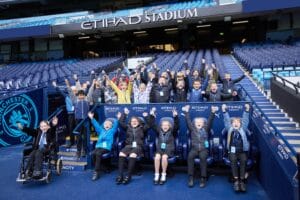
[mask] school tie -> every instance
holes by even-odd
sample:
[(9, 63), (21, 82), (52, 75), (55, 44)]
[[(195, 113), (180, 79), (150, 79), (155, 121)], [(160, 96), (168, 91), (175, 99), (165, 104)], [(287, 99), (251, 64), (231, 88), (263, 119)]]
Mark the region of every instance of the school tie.
[(45, 138), (46, 134), (47, 133), (43, 132), (40, 138), (39, 145), (39, 149), (43, 149), (46, 143), (45, 139), (47, 138)]

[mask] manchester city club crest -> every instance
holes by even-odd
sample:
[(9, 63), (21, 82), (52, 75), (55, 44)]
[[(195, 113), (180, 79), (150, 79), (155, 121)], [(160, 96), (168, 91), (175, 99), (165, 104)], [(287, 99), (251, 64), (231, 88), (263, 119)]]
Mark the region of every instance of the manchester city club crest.
[(0, 146), (6, 146), (22, 142), (27, 142), (32, 138), (18, 129), (17, 124), (19, 123), (25, 127), (37, 127), (38, 123), (38, 112), (35, 104), (29, 96), (24, 94), (17, 96), (12, 97), (0, 101)]

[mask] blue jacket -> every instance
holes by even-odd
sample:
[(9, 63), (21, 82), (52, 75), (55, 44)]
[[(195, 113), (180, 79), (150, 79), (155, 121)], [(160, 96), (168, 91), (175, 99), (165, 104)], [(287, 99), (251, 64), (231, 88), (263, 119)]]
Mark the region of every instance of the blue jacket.
[(68, 96), (66, 96), (65, 99), (66, 109), (68, 113), (74, 113), (74, 106), (72, 101), (70, 97)]
[[(249, 151), (250, 145), (247, 134), (247, 130), (249, 122), (249, 112), (244, 112), (243, 115), (240, 129), (238, 130), (241, 135), (243, 143), (243, 151)], [(228, 113), (228, 112), (224, 113), (223, 113), (225, 129), (227, 130), (227, 147), (228, 151), (230, 149), (229, 144), (230, 146), (230, 140), (231, 134), (233, 130), (233, 128), (231, 125), (230, 117)]]
[[(97, 120), (93, 119), (92, 122), (93, 126), (94, 126), (96, 131), (98, 135), (98, 139), (96, 144), (96, 148), (103, 148), (108, 150), (111, 151), (113, 142), (114, 142), (114, 136), (117, 131), (118, 125), (118, 121), (116, 120), (114, 120), (112, 128), (107, 130), (104, 129), (103, 124), (100, 126)], [(106, 142), (106, 146), (105, 144)]]
[(87, 116), (89, 109), (89, 102), (85, 100), (79, 100), (74, 104), (75, 110), (75, 119), (85, 119)]

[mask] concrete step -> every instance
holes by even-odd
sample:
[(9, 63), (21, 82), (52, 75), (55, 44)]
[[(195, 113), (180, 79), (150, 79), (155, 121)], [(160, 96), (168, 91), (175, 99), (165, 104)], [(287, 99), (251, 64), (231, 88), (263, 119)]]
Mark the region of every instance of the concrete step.
[(292, 127), (296, 128), (297, 126), (298, 125), (294, 122), (272, 122), (277, 128), (280, 127), (288, 127), (292, 128)]
[(292, 121), (288, 118), (284, 117), (267, 117), (273, 122), (289, 122)]
[(265, 115), (266, 113), (267, 115), (269, 118), (272, 117), (286, 117), (286, 114), (278, 112), (274, 112), (274, 113), (271, 112), (267, 113), (265, 111)]

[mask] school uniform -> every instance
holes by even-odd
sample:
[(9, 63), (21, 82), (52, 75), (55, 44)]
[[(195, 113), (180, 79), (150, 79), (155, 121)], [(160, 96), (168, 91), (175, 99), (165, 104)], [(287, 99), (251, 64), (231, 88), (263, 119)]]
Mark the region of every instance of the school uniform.
[(49, 153), (51, 149), (51, 148), (55, 148), (55, 140), (56, 128), (55, 126), (50, 128), (47, 132), (43, 132), (39, 129), (35, 129), (24, 127), (22, 131), (31, 136), (34, 137), (33, 147), (32, 151), (29, 155), (29, 159), (26, 168), (26, 170), (32, 170), (33, 168), (34, 172), (33, 175), (37, 174), (37, 176), (41, 175), (41, 170), (43, 161), (43, 157), (45, 153)]
[(191, 120), (189, 114), (185, 112), (185, 117), (188, 128), (190, 133), (191, 141), (191, 147), (188, 156), (188, 175), (193, 177), (194, 173), (194, 161), (195, 157), (199, 156), (200, 160), (201, 177), (206, 179), (207, 175), (207, 163), (208, 151), (209, 145), (210, 131), (215, 115), (214, 113), (211, 113), (208, 119), (207, 124), (207, 125), (199, 130), (197, 129)]
[[(145, 124), (140, 120), (139, 124), (137, 127), (133, 128), (130, 124), (130, 119), (128, 126), (125, 121), (127, 116), (124, 114), (122, 114), (119, 120), (119, 124), (121, 128), (123, 128), (126, 132), (125, 147), (121, 149), (120, 153), (121, 152), (128, 156), (133, 153), (135, 153), (138, 157), (143, 156), (143, 152), (144, 136), (146, 131), (150, 128), (149, 124), (153, 124), (150, 121), (154, 119), (151, 116), (146, 119), (147, 123)], [(135, 166), (136, 158), (129, 158), (128, 165), (128, 174), (126, 179), (129, 180), (131, 179), (132, 172)], [(126, 157), (119, 156), (118, 166), (119, 170), (119, 177), (123, 177), (124, 166), (126, 159)]]
[(167, 156), (170, 157), (174, 156), (175, 146), (175, 138), (177, 135), (179, 127), (179, 119), (177, 115), (174, 119), (173, 127), (170, 128), (169, 131), (165, 132), (159, 127), (158, 127), (154, 124), (152, 124), (152, 126), (157, 135), (156, 151), (155, 154), (165, 155), (169, 155)]
[[(244, 111), (243, 115), (240, 129), (234, 129), (231, 125), (229, 114), (227, 112), (223, 113), (225, 129), (227, 130), (227, 147), (230, 163), (231, 161), (231, 165), (232, 173), (233, 177), (239, 177), (242, 179), (245, 179), (247, 156), (250, 146), (250, 144), (249, 139), (250, 135), (247, 135), (247, 129), (249, 122), (249, 112)], [(240, 165), (237, 164), (238, 160), (240, 163)], [(240, 177), (239, 175), (239, 169), (240, 171)]]

